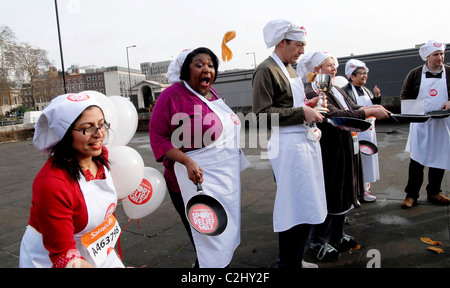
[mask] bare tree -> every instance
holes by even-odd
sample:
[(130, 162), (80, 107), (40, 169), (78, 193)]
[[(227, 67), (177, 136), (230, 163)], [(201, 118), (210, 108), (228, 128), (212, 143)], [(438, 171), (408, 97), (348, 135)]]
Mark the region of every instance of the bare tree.
[(38, 76), (48, 72), (50, 67), (51, 63), (48, 59), (47, 55), (47, 51), (37, 48), (33, 47), (27, 43), (16, 44), (13, 50), (14, 58), (14, 65), (17, 72), (23, 72), (29, 79), (31, 87), (31, 91), (33, 99), (35, 110), (37, 107), (36, 94), (35, 89), (35, 85), (34, 81)]
[(14, 70), (14, 57), (12, 52), (12, 48), (15, 44), (15, 35), (13, 31), (7, 26), (0, 26), (0, 90), (8, 89), (10, 86), (9, 73)]

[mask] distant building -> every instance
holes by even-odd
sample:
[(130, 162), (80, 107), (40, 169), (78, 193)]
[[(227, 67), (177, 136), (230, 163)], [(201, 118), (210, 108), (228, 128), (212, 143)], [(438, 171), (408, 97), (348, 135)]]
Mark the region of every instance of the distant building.
[[(130, 91), (132, 86), (134, 86), (140, 82), (146, 80), (145, 75), (141, 73), (141, 71), (134, 69), (130, 69), (122, 67), (116, 66), (111, 66), (104, 69), (105, 96), (122, 96), (130, 100)], [(131, 83), (129, 82), (131, 78)]]
[(140, 64), (142, 73), (146, 75), (146, 79), (151, 81), (155, 81), (161, 83), (166, 84), (168, 83), (167, 74), (168, 68), (170, 64), (173, 61), (169, 60), (166, 60), (168, 61), (152, 62), (145, 62)]
[(9, 88), (11, 89), (4, 90), (0, 90), (0, 115), (5, 115), (8, 111), (21, 105), (22, 104), (20, 94), (20, 89), (16, 88)]
[(164, 89), (170, 86), (170, 84), (165, 84), (155, 81), (145, 80), (132, 87), (132, 95), (131, 99), (130, 99), (136, 108), (142, 108), (152, 110), (154, 104), (161, 93)]

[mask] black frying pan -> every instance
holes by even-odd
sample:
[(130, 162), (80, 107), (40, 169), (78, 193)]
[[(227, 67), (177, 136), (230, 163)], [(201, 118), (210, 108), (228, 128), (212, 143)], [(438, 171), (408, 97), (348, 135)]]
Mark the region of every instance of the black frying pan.
[(361, 153), (367, 155), (372, 155), (377, 153), (378, 151), (378, 150), (377, 146), (373, 143), (369, 141), (364, 140), (360, 140), (359, 143)]
[(428, 116), (429, 114), (431, 118), (437, 119), (446, 118), (450, 116), (450, 110), (440, 110), (436, 111), (432, 111), (427, 113)]
[(201, 183), (197, 182), (197, 190), (198, 194), (190, 198), (186, 205), (186, 216), (192, 228), (202, 234), (210, 236), (216, 236), (221, 234), (226, 229), (228, 220), (226, 212), (223, 206), (218, 200), (211, 196), (204, 194)]
[(326, 118), (326, 121), (337, 128), (343, 130), (351, 132), (361, 132), (365, 131), (371, 127), (371, 123), (368, 122), (360, 119), (348, 117), (334, 117), (332, 118)]
[(393, 114), (391, 113), (389, 114), (396, 122), (401, 123), (408, 123), (421, 122), (425, 122), (429, 120), (431, 116), (430, 115), (412, 114)]

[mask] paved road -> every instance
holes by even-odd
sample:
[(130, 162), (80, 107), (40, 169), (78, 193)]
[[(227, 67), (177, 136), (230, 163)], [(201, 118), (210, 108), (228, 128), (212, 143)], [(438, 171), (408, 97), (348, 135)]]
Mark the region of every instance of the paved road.
[[(426, 199), (426, 193), (423, 186), (418, 206), (408, 210), (400, 209), (400, 203), (404, 197), (403, 189), (406, 183), (409, 154), (404, 151), (409, 126), (390, 123), (377, 123), (381, 179), (372, 185), (372, 193), (378, 197), (376, 202), (364, 204), (359, 208), (348, 213), (349, 224), (345, 227), (346, 233), (355, 237), (361, 248), (342, 255), (338, 262), (323, 263), (316, 261), (308, 250), (305, 254), (305, 260), (318, 263), (319, 267), (362, 267), (379, 265), (384, 268), (443, 267), (450, 267), (449, 207), (431, 204)], [(242, 223), (241, 244), (237, 249), (231, 264), (231, 268), (274, 268), (278, 251), (278, 239), (272, 228), (272, 212), (276, 188), (268, 160), (261, 158), (261, 152), (265, 149), (248, 147), (253, 139), (247, 139), (247, 145), (244, 151), (252, 165), (242, 172)], [(0, 144), (0, 267), (18, 267), (20, 241), (28, 221), (31, 198), (31, 188), (33, 179), (46, 160), (46, 156), (36, 151), (30, 140), (20, 142)], [(117, 217), (124, 231), (121, 240), (125, 264), (138, 267), (145, 265), (151, 268), (189, 268), (196, 257), (189, 240), (167, 194), (164, 202), (155, 212), (141, 220), (129, 222), (120, 204), (117, 210)], [(148, 133), (138, 132), (128, 145), (137, 150), (144, 159), (145, 165), (163, 171), (162, 164), (155, 162), (148, 140)], [(428, 245), (420, 241), (420, 237), (428, 237), (442, 242), (444, 253), (438, 254), (427, 250)], [(443, 183), (442, 189), (447, 196), (449, 192), (450, 175), (447, 170)], [(265, 145), (261, 141), (257, 146)]]

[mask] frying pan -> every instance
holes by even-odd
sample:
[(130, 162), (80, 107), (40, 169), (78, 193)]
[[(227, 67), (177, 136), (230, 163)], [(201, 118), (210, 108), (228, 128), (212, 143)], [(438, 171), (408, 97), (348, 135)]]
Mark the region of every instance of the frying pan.
[(445, 118), (450, 116), (450, 110), (439, 110), (437, 111), (431, 111), (426, 114), (431, 116), (431, 118), (438, 119)]
[(343, 130), (351, 132), (361, 132), (365, 131), (370, 128), (371, 124), (371, 123), (368, 122), (360, 119), (348, 117), (335, 117), (331, 118), (326, 118), (326, 121), (337, 128)]
[(377, 154), (378, 150), (377, 146), (373, 143), (369, 141), (364, 140), (360, 140), (359, 143), (360, 150), (362, 154), (369, 155)]
[(218, 200), (211, 196), (204, 194), (201, 183), (197, 182), (197, 190), (198, 194), (190, 198), (186, 205), (186, 216), (192, 228), (193, 228), (200, 233), (209, 236), (216, 236), (221, 234), (226, 229), (228, 220), (226, 212), (223, 206)]
[(412, 114), (395, 114), (391, 113), (389, 114), (396, 122), (400, 123), (404, 123), (421, 122), (425, 122), (430, 119), (431, 116), (430, 115)]

